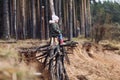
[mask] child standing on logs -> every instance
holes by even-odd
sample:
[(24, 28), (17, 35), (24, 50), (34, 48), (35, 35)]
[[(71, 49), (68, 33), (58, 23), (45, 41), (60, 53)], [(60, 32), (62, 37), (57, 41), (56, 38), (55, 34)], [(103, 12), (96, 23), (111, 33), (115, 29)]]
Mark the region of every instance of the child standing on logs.
[(59, 44), (58, 41), (59, 39), (60, 45), (64, 44), (62, 34), (59, 27), (58, 23), (59, 19), (59, 17), (55, 15), (52, 15), (52, 20), (49, 21), (50, 25), (49, 29), (50, 31), (51, 42), (50, 45), (54, 45), (55, 42), (55, 45)]

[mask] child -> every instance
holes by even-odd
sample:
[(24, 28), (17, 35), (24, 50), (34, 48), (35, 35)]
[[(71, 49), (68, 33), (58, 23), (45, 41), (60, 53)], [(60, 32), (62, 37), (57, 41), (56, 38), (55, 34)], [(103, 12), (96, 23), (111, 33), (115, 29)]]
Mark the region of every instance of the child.
[[(58, 39), (61, 45), (62, 43), (63, 45), (63, 39), (62, 34), (59, 28), (58, 22), (59, 20), (58, 16), (54, 15), (52, 15), (52, 20), (49, 21), (50, 25), (50, 29), (49, 27), (50, 31), (50, 37), (52, 37), (51, 40), (51, 46), (53, 43), (53, 41), (55, 41), (56, 44), (58, 44)], [(54, 38), (54, 40), (52, 39)]]

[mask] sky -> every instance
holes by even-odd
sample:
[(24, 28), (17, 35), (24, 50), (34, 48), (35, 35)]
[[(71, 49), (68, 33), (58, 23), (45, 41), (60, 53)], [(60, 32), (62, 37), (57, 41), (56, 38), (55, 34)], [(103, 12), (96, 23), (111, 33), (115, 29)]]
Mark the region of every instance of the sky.
[[(120, 0), (100, 0), (100, 1), (104, 2), (102, 1), (110, 1), (115, 2), (115, 1), (119, 3), (120, 3)], [(99, 0), (95, 0), (98, 2)]]

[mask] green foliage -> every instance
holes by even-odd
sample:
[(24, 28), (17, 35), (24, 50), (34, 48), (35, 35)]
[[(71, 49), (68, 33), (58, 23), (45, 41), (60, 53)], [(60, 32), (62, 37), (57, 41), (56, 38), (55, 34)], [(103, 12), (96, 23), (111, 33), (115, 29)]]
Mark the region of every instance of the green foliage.
[(100, 2), (100, 1), (96, 3), (92, 3), (91, 6), (92, 20), (93, 22), (102, 23), (117, 23), (115, 22), (120, 23), (120, 14), (119, 16), (120, 12), (120, 4), (116, 3), (118, 2), (112, 3), (114, 2), (107, 1), (103, 3)]
[(119, 25), (115, 25), (114, 23), (114, 25), (104, 24), (105, 30), (104, 39), (115, 40), (120, 41), (120, 26)]
[(91, 3), (91, 11), (92, 17), (93, 29), (92, 27), (93, 31), (92, 36), (95, 41), (98, 42), (101, 40), (105, 39), (114, 40), (118, 40), (119, 42), (120, 38), (120, 24), (119, 26), (120, 22), (120, 14), (119, 16), (120, 12), (120, 4), (116, 2), (112, 3), (114, 2), (106, 1), (102, 3), (99, 1), (100, 2), (95, 2)]
[(93, 28), (92, 32), (93, 30), (92, 36), (93, 40), (97, 43), (102, 40), (110, 40), (113, 41), (111, 40), (120, 41), (120, 25), (116, 24), (103, 24), (105, 25), (98, 24), (94, 24)]

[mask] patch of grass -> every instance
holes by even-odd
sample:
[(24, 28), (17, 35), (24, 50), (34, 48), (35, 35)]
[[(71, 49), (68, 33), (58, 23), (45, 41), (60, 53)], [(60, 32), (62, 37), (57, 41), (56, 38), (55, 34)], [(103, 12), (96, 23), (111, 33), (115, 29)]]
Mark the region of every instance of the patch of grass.
[[(35, 80), (35, 78), (36, 76), (32, 74), (36, 71), (35, 70), (34, 68), (31, 68), (31, 66), (27, 65), (23, 62), (19, 63), (17, 59), (18, 59), (18, 48), (22, 46), (27, 47), (25, 46), (29, 47), (34, 45), (34, 43), (39, 43), (39, 42), (38, 40), (34, 42), (34, 40), (29, 40), (31, 41), (27, 40), (25, 42), (23, 41), (19, 41), (16, 43), (0, 43), (0, 61), (1, 59), (0, 64), (0, 80), (13, 80), (13, 75), (17, 77), (17, 80)], [(36, 44), (39, 45), (41, 44)], [(30, 42), (32, 41), (32, 43)]]
[(110, 45), (108, 46), (119, 48), (120, 50), (120, 42), (119, 41), (111, 40), (113, 41), (109, 40), (103, 40), (99, 42), (99, 44), (106, 45)]
[(91, 39), (89, 38), (85, 38), (82, 36), (80, 36), (76, 38), (71, 39), (74, 41), (81, 42), (91, 42)]

